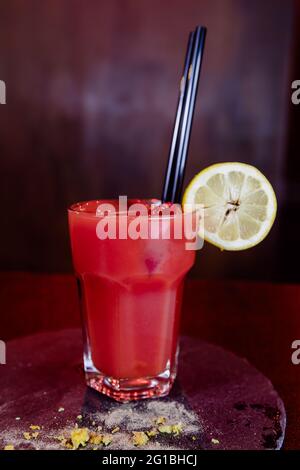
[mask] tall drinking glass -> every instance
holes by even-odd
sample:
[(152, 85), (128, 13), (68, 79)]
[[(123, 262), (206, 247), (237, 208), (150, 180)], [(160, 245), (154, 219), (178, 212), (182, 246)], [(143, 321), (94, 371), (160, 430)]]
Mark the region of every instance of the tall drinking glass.
[[(74, 269), (78, 280), (84, 335), (84, 365), (87, 385), (119, 401), (126, 401), (168, 395), (176, 376), (178, 349), (178, 335), (183, 283), (186, 274), (194, 263), (195, 251), (186, 249), (186, 237), (176, 238), (174, 229), (179, 217), (183, 220), (185, 216), (157, 210), (156, 213), (138, 217), (118, 210), (118, 201), (102, 201), (98, 200), (74, 204), (69, 209), (69, 223)], [(154, 200), (145, 201), (128, 201), (128, 206), (133, 203), (143, 203), (148, 209)], [(148, 228), (152, 225), (147, 238), (140, 225)], [(140, 239), (135, 235), (140, 230)], [(99, 211), (100, 206), (108, 209)], [(133, 232), (128, 236), (129, 228)], [(109, 229), (111, 237), (107, 236)], [(169, 234), (163, 239), (169, 229)]]

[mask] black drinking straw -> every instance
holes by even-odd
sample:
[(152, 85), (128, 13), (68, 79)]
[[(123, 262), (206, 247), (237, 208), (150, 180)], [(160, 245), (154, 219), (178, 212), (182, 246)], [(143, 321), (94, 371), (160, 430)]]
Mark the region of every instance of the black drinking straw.
[(181, 119), (184, 103), (185, 98), (188, 79), (188, 74), (190, 66), (192, 56), (192, 52), (194, 41), (194, 32), (190, 32), (189, 36), (185, 60), (182, 78), (181, 78), (179, 95), (176, 114), (175, 118), (172, 138), (169, 152), (169, 156), (168, 160), (162, 197), (162, 201), (164, 202), (173, 200), (173, 183), (176, 165), (177, 154), (178, 146), (178, 137), (180, 132), (181, 124)]
[(206, 28), (198, 26), (194, 32), (190, 33), (186, 55), (183, 75), (180, 86), (180, 91), (171, 144), (170, 149), (162, 197), (162, 202), (171, 202), (180, 203), (189, 144), (199, 79), (202, 60), (205, 42)]

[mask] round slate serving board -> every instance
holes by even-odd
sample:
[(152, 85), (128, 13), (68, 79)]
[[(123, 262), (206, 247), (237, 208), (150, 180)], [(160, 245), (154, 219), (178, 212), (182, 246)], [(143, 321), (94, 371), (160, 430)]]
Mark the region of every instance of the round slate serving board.
[[(86, 387), (81, 364), (82, 341), (80, 331), (76, 329), (41, 334), (12, 341), (7, 346), (7, 365), (0, 365), (0, 447), (12, 443), (16, 449), (57, 449), (62, 448), (56, 437), (62, 434), (67, 435), (76, 424), (94, 431), (101, 425), (101, 432), (112, 435), (112, 443), (105, 449), (133, 449), (132, 431), (145, 431), (152, 428), (157, 417), (164, 416), (170, 424), (182, 423), (184, 429), (178, 436), (159, 433), (144, 446), (151, 449), (279, 449), (283, 443), (286, 418), (283, 403), (269, 380), (246, 361), (214, 345), (187, 337), (182, 337), (178, 378), (169, 397), (159, 399), (119, 404)], [(26, 441), (23, 432), (31, 432), (30, 425), (37, 425), (41, 428), (37, 437)], [(117, 433), (110, 434), (117, 427)]]

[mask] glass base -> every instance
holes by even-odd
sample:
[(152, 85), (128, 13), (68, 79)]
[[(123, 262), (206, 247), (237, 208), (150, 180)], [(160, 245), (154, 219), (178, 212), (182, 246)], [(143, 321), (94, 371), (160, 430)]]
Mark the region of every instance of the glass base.
[(176, 376), (176, 367), (175, 370), (170, 371), (169, 369), (154, 377), (145, 377), (134, 379), (117, 379), (105, 376), (102, 372), (87, 370), (85, 372), (86, 382), (88, 386), (120, 402), (125, 402), (142, 399), (163, 397), (169, 394)]
[(125, 402), (142, 399), (163, 397), (169, 394), (175, 379), (175, 374), (170, 376), (168, 371), (168, 378), (166, 378), (164, 373), (154, 377), (149, 377), (134, 379), (116, 379), (109, 377), (107, 377), (100, 373), (86, 372), (86, 382), (88, 386), (120, 402)]
[(155, 376), (149, 376), (134, 378), (116, 378), (108, 376), (97, 369), (93, 362), (90, 348), (86, 347), (83, 354), (86, 384), (93, 389), (120, 402), (126, 402), (143, 399), (164, 397), (169, 394), (175, 380), (177, 373), (177, 369), (179, 350), (178, 345), (172, 362), (168, 361), (165, 370)]

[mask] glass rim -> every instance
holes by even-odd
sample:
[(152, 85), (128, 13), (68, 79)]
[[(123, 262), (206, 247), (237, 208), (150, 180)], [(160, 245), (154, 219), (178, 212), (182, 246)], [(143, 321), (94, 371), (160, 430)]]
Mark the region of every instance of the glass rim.
[[(111, 198), (109, 199), (93, 199), (89, 200), (81, 201), (71, 204), (68, 208), (68, 213), (73, 213), (79, 216), (85, 217), (96, 218), (100, 218), (101, 216), (97, 214), (95, 210), (77, 210), (82, 206), (92, 203), (107, 204), (111, 203), (112, 204), (119, 201), (117, 198)], [(183, 212), (181, 204), (171, 203), (166, 204), (171, 204), (181, 208), (181, 212), (174, 213), (158, 214), (153, 214), (150, 212), (147, 216), (143, 214), (138, 217), (147, 217), (151, 219), (159, 218), (160, 220), (165, 219), (174, 219), (175, 217), (182, 216), (186, 217), (187, 215), (191, 216), (191, 213), (195, 214), (197, 213), (197, 209), (187, 212)], [(135, 198), (127, 198), (127, 204), (134, 204), (153, 203), (153, 205), (160, 205), (162, 200), (154, 198), (137, 199)], [(105, 217), (116, 217), (120, 216), (135, 217), (135, 215), (120, 211), (116, 208), (114, 213), (105, 215)]]

